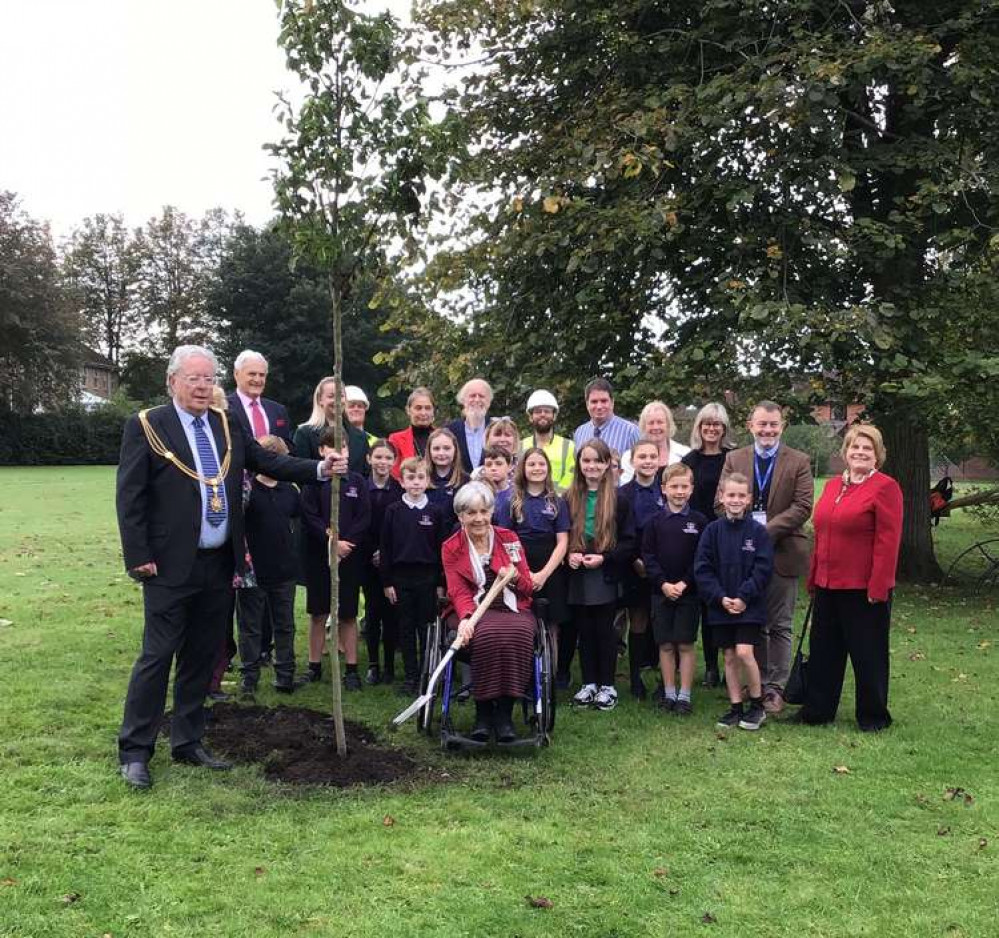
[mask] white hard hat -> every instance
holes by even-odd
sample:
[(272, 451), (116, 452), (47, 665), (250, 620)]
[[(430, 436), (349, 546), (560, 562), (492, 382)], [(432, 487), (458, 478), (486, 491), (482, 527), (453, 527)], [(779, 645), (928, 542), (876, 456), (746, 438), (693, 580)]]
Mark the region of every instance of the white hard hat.
[(349, 385), (344, 388), (344, 397), (347, 402), (360, 402), (364, 404), (366, 408), (370, 407), (370, 403), (364, 391), (359, 386)]
[(551, 408), (557, 413), (559, 409), (557, 401), (552, 393), (543, 389), (533, 391), (527, 400), (526, 411), (529, 415), (533, 409), (539, 407), (547, 407)]

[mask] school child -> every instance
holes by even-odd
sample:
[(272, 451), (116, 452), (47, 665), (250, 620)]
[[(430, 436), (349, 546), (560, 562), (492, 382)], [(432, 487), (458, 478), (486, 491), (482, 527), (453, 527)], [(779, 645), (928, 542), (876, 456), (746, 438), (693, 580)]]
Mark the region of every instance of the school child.
[[(628, 646), (631, 693), (637, 700), (645, 700), (646, 690), (641, 674), (641, 668), (651, 665), (656, 656), (649, 624), (650, 616), (651, 590), (640, 551), (633, 559), (625, 573), (623, 586), (624, 592), (622, 603), (628, 613), (629, 631)], [(630, 461), (634, 477), (620, 488), (621, 494), (629, 501), (635, 528), (636, 544), (641, 545), (644, 530), (664, 508), (664, 499), (658, 470), (659, 446), (654, 440), (642, 437), (630, 449)]]
[(386, 507), (381, 533), (379, 569), (386, 598), (396, 609), (404, 669), (404, 682), (401, 691), (409, 697), (418, 692), (421, 661), (424, 657), (428, 623), (435, 618), (438, 589), (442, 582), (440, 549), (444, 539), (444, 522), (438, 508), (430, 503), (426, 493), (429, 480), (426, 462), (420, 457), (409, 457), (400, 464), (400, 475), (404, 492), (401, 500)]
[(578, 631), (582, 672), (582, 686), (573, 699), (577, 705), (592, 705), (601, 710), (611, 710), (616, 706), (618, 697), (614, 682), (617, 651), (617, 640), (614, 624), (616, 604), (621, 577), (635, 550), (633, 521), (628, 500), (615, 489), (611, 468), (611, 452), (603, 441), (593, 438), (578, 450), (573, 480), (567, 495), (570, 518), (568, 599)]
[(492, 487), (495, 498), (493, 520), (496, 525), (509, 527), (509, 509), (512, 492), (511, 482), (513, 466), (513, 459), (506, 449), (495, 446), (486, 446), (483, 451), (480, 478)]
[[(707, 609), (707, 627), (711, 628), (718, 647), (723, 648), (726, 682), (731, 708), (718, 719), (718, 728), (738, 727), (748, 730), (758, 730), (767, 717), (763, 705), (760, 672), (755, 657), (755, 645), (759, 643), (766, 618), (766, 591), (773, 568), (773, 546), (765, 528), (748, 513), (752, 490), (749, 480), (740, 473), (732, 473), (722, 480), (719, 497), (725, 514), (707, 526), (697, 550), (695, 562), (695, 582)], [(741, 692), (743, 685), (749, 688), (749, 707), (744, 712)]]
[[(659, 650), (659, 661), (664, 689), (659, 705), (663, 709), (685, 717), (692, 713), (691, 693), (696, 663), (695, 646), (700, 609), (694, 570), (697, 547), (708, 522), (704, 516), (691, 508), (689, 502), (694, 486), (693, 474), (688, 464), (676, 463), (664, 469), (665, 510), (655, 516), (645, 528), (642, 541), (642, 554), (647, 578), (652, 590), (651, 606), (653, 635)], [(678, 667), (680, 672), (680, 690), (677, 694), (674, 678)]]
[(457, 439), (449, 429), (441, 428), (432, 432), (428, 438), (426, 454), (430, 479), (427, 495), (431, 503), (439, 508), (444, 519), (446, 536), (450, 536), (459, 526), (453, 508), (454, 496), (458, 489), (469, 480), (462, 466)]
[[(336, 552), (338, 567), (338, 607), (336, 611), (339, 648), (344, 653), (346, 662), (345, 689), (354, 691), (363, 689), (357, 667), (357, 621), (360, 587), (365, 561), (362, 548), (371, 518), (367, 481), (357, 472), (348, 472), (340, 481), (339, 522), (336, 534)], [(331, 610), (329, 550), (332, 487), (329, 480), (315, 485), (305, 486), (302, 495), (302, 517), (306, 535), (306, 547), (304, 561), (306, 585), (306, 607), (310, 616), (309, 659), (310, 680), (318, 681), (321, 676), (326, 622)], [(334, 428), (326, 427), (319, 434), (319, 449), (322, 459), (335, 452)]]
[[(381, 529), (387, 507), (401, 499), (403, 492), (401, 485), (391, 474), (397, 455), (394, 447), (386, 439), (376, 439), (369, 449), (367, 460), (369, 466), (368, 493), (371, 506), (371, 519), (364, 545), (365, 566), (363, 571), (362, 586), (365, 599), (365, 637), (368, 654), (368, 668), (365, 680), (368, 685), (393, 683), (397, 632), (396, 610), (388, 601), (384, 592), (379, 571), (380, 558), (379, 553)], [(380, 667), (380, 649), (384, 651), (384, 666)]]
[[(244, 510), (246, 543), (253, 562), (257, 586), (240, 590), (237, 605), (241, 670), (240, 697), (252, 700), (259, 682), (264, 622), (269, 620), (272, 626), (274, 650), (274, 687), (278, 692), (291, 694), (302, 682), (295, 682), (294, 640), (295, 636), (294, 606), (297, 582), (297, 540), (292, 520), (300, 515), (299, 489), (291, 483), (279, 482), (261, 473), (251, 479), (249, 500)], [(288, 448), (284, 440), (277, 436), (265, 435), (258, 440), (259, 444), (272, 453), (288, 455)]]
[(530, 446), (522, 455), (516, 468), (506, 521), (497, 519), (495, 524), (517, 532), (524, 547), (525, 556), (530, 570), (536, 598), (547, 600), (546, 622), (551, 636), (556, 669), (560, 625), (569, 618), (566, 572), (563, 562), (568, 548), (570, 522), (567, 504), (556, 492), (550, 462), (543, 448)]

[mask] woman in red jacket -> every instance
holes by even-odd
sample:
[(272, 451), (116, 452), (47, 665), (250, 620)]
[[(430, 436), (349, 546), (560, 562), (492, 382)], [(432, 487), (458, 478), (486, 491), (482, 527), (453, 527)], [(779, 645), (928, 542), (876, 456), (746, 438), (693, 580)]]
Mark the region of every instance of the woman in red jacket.
[(396, 450), (397, 458), (392, 470), (392, 476), (399, 482), (401, 463), (407, 458), (414, 456), (424, 458), (427, 454), (427, 445), (429, 437), (434, 428), (435, 404), (432, 392), (427, 387), (416, 387), (407, 398), (406, 412), (411, 424), (406, 428), (390, 434), (388, 440)]
[(891, 605), (902, 527), (902, 494), (897, 481), (879, 471), (887, 456), (881, 434), (872, 424), (857, 424), (847, 431), (841, 452), (848, 466), (840, 479), (829, 480), (813, 514), (815, 544), (807, 586), (814, 600), (806, 699), (799, 719), (808, 724), (830, 723), (836, 717), (848, 655), (854, 669), (856, 688), (856, 717), (861, 730), (875, 732), (892, 724), (888, 706), (889, 674), (889, 633)]
[[(442, 558), (449, 597), (459, 617), (458, 636), (470, 648), (476, 716), (471, 738), (480, 742), (487, 741), (492, 730), (498, 743), (511, 743), (517, 738), (511, 717), (514, 703), (526, 690), (532, 673), (535, 620), (530, 610), (533, 585), (523, 546), (514, 532), (493, 525), (491, 519), (495, 500), (491, 487), (481, 482), (470, 482), (456, 493), (453, 507), (462, 527), (442, 545)], [(518, 575), (502, 591), (489, 609), (473, 628), (468, 621), (478, 602), (498, 575), (513, 563)]]

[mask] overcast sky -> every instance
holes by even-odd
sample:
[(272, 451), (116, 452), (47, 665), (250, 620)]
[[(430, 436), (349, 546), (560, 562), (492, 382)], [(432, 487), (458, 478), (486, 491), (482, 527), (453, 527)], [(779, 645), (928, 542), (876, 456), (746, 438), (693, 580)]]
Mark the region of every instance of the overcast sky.
[[(29, 215), (50, 221), (56, 236), (65, 235), (87, 214), (121, 212), (129, 225), (140, 225), (169, 203), (194, 216), (213, 206), (240, 210), (256, 225), (271, 217), (271, 192), (266, 177), (269, 164), (261, 145), (278, 136), (272, 113), (274, 91), (291, 83), (276, 42), (277, 10), (273, 0), (0, 0), (0, 190), (16, 191)], [(387, 7), (404, 17), (411, 0), (371, 0), (361, 5), (375, 11)]]

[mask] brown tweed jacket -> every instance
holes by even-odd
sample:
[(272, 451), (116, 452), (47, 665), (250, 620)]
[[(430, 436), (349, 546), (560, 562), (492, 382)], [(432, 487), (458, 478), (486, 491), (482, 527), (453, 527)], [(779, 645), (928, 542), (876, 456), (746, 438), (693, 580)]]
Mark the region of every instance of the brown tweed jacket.
[[(769, 489), (767, 530), (775, 545), (775, 571), (782, 576), (801, 576), (808, 573), (811, 545), (803, 529), (811, 514), (813, 505), (814, 485), (809, 456), (781, 443)], [(728, 452), (718, 490), (728, 474), (735, 472), (745, 475), (752, 483), (754, 478), (753, 445)], [(719, 497), (716, 493), (716, 508), (720, 508)]]

